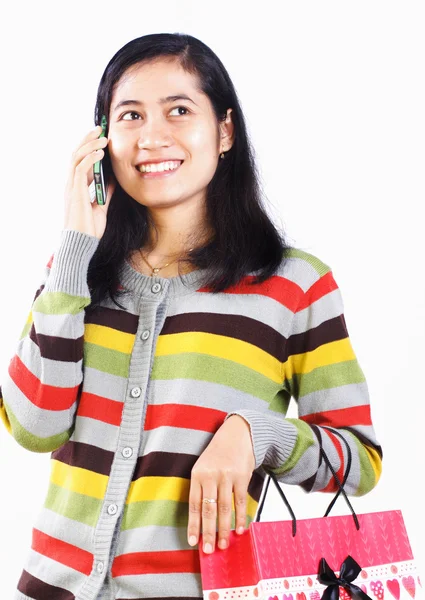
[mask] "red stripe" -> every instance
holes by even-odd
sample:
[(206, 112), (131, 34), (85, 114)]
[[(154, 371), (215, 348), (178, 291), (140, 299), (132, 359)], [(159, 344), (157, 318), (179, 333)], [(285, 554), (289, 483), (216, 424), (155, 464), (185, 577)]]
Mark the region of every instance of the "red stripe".
[(40, 408), (55, 411), (60, 411), (69, 409), (74, 403), (76, 399), (79, 385), (71, 388), (59, 387), (43, 384), (24, 364), (21, 360), (18, 355), (15, 355), (9, 365), (8, 371), (10, 376), (16, 385), (31, 403)]
[(189, 405), (173, 404), (165, 404), (163, 405), (149, 405), (147, 409), (146, 418), (144, 429), (149, 430), (162, 426), (166, 426), (184, 428), (215, 433), (219, 427), (223, 424), (227, 412), (214, 409)]
[[(303, 293), (299, 285), (290, 280), (280, 276), (271, 276), (267, 281), (262, 283), (253, 285), (250, 282), (254, 280), (255, 276), (246, 276), (236, 285), (226, 288), (225, 294), (254, 294), (272, 298), (292, 311), (294, 313)], [(197, 292), (205, 292), (209, 291), (209, 287), (201, 287)]]
[(157, 574), (174, 573), (200, 573), (199, 551), (195, 550), (168, 551), (152, 552), (141, 552), (124, 554), (115, 558), (113, 562), (111, 571), (113, 577), (128, 575)]
[(308, 307), (321, 298), (327, 294), (339, 288), (335, 280), (331, 271), (330, 271), (321, 277), (317, 282), (313, 284), (302, 299), (297, 308), (297, 312), (302, 310)]
[(93, 394), (83, 391), (82, 393), (77, 411), (77, 415), (81, 417), (88, 417), (113, 425), (120, 426), (121, 422), (123, 406), (122, 402), (112, 400)]
[[(340, 461), (340, 468), (336, 471), (339, 481), (342, 483), (344, 475), (345, 469), (344, 457), (343, 453), (342, 446), (338, 438), (333, 434), (327, 430), (323, 430), (323, 433), (327, 434), (335, 447), (337, 451)], [(336, 483), (335, 479), (332, 474), (332, 476), (327, 486), (320, 491), (324, 492), (334, 492), (339, 489)]]
[(321, 412), (305, 415), (298, 417), (309, 424), (321, 425), (325, 425), (336, 428), (340, 427), (361, 425), (368, 426), (372, 424), (371, 417), (370, 404)]
[(34, 528), (32, 534), (32, 549), (39, 553), (86, 575), (90, 575), (93, 563), (93, 554), (66, 542), (50, 536)]

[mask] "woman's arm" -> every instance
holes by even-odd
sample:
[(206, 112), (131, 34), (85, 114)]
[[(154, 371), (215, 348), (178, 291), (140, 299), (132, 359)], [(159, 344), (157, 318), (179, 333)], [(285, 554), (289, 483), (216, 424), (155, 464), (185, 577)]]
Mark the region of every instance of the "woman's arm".
[(344, 436), (350, 447), (352, 455), (351, 470), (345, 486), (347, 494), (362, 495), (374, 488), (380, 478), (382, 452), (375, 435), (372, 423), (367, 382), (354, 353), (349, 337), (343, 312), (343, 303), (340, 291), (329, 267), (321, 263), (316, 280), (303, 294), (293, 317), (291, 333), (286, 342), (287, 350), (282, 366), (283, 395), (288, 399), (292, 396), (297, 401), (299, 418), (285, 418), (277, 413), (252, 410), (242, 410), (229, 413), (225, 419), (236, 413), (241, 416), (249, 423), (257, 467), (263, 465), (273, 471), (281, 482), (300, 485), (307, 491), (332, 492), (338, 490), (330, 470), (321, 459), (320, 448), (321, 443), (341, 481), (347, 464), (347, 451), (343, 442), (333, 431), (337, 431)]
[(29, 316), (21, 335), (16, 352), (9, 365), (6, 378), (0, 389), (0, 417), (9, 431), (20, 445), (33, 452), (51, 452), (65, 443), (72, 433), (79, 389), (83, 378), (84, 309), (91, 301), (87, 280), (88, 266), (100, 240), (93, 236), (66, 228), (61, 234), (59, 247), (48, 263), (43, 281), (36, 293)]

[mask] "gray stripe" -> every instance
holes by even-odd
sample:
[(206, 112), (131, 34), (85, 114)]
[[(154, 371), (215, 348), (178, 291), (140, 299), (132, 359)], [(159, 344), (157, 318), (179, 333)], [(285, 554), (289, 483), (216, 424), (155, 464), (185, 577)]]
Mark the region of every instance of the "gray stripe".
[(202, 598), (203, 594), (202, 590), (201, 577), (199, 574), (182, 573), (161, 573), (161, 575), (152, 574), (144, 575), (125, 576), (115, 578), (116, 592), (116, 597), (140, 599), (141, 595), (145, 597), (157, 597), (159, 593), (161, 600), (168, 597), (183, 596), (187, 597)]
[(77, 415), (75, 422), (75, 429), (70, 439), (72, 441), (88, 444), (113, 452), (117, 451), (117, 439), (119, 430), (118, 426), (113, 425), (102, 422), (88, 417), (84, 417)]
[(22, 362), (32, 374), (40, 380), (44, 384), (62, 388), (67, 387), (75, 387), (81, 383), (83, 376), (82, 370), (83, 358), (76, 363), (72, 362), (58, 361), (41, 357), (39, 347), (28, 337), (21, 341), (25, 343), (18, 348), (17, 353)]
[(66, 517), (50, 510), (44, 506), (39, 513), (34, 526), (35, 528), (52, 537), (65, 541), (93, 554), (93, 546), (92, 539), (94, 529), (90, 526)]
[(233, 294), (225, 294), (212, 297), (212, 295), (200, 292), (196, 295), (195, 300), (191, 295), (172, 299), (168, 312), (168, 316), (183, 315), (186, 313), (201, 312), (223, 315), (235, 314), (253, 319), (265, 324), (271, 327), (286, 337), (288, 333), (288, 326), (292, 318), (293, 313), (282, 303), (272, 298), (262, 295), (256, 294), (252, 292), (245, 295), (238, 295), (240, 301), (235, 311), (235, 300)]
[[(227, 412), (244, 407), (251, 408), (262, 411), (268, 409), (268, 402), (249, 394), (227, 386), (213, 382), (195, 380), (189, 379), (173, 379), (173, 386), (179, 386), (179, 393), (178, 404), (189, 405), (210, 408)], [(150, 390), (150, 398), (154, 400), (154, 405), (161, 405), (174, 402), (171, 393), (172, 386), (170, 380), (152, 380)]]
[(84, 575), (74, 569), (38, 553), (34, 550), (30, 549), (25, 562), (24, 569), (33, 576), (53, 586), (63, 587), (76, 595), (81, 586), (81, 582)]
[[(73, 414), (72, 410), (50, 411), (38, 407), (31, 403), (10, 378), (7, 378), (2, 386), (2, 392), (6, 402), (13, 412), (20, 424), (30, 433), (41, 438), (47, 438), (65, 432), (71, 427)], [(74, 404), (73, 411), (76, 407), (76, 404)], [(45, 416), (48, 412), (48, 417)]]
[(188, 429), (168, 427), (164, 426), (150, 431), (144, 432), (141, 445), (140, 455), (145, 455), (151, 452), (160, 450), (166, 452), (177, 452), (198, 455), (208, 444), (213, 437), (212, 433)]
[(140, 528), (121, 531), (117, 551), (117, 555), (135, 552), (173, 551), (180, 550), (192, 550), (193, 548), (187, 543), (187, 527), (157, 526), (153, 525)]
[(297, 312), (294, 316), (291, 332), (292, 335), (304, 332), (315, 327), (328, 320), (344, 313), (343, 304), (339, 288), (337, 288), (314, 302), (311, 306)]
[(32, 310), (33, 322), (37, 333), (50, 336), (58, 336), (60, 331), (60, 337), (71, 339), (77, 339), (84, 334), (84, 325), (81, 321), (81, 315), (64, 314), (48, 314)]
[(311, 414), (317, 413), (319, 406), (321, 412), (326, 411), (344, 409), (369, 403), (369, 396), (367, 383), (365, 382), (348, 384), (322, 390), (318, 390), (305, 395), (299, 398), (298, 406), (299, 408), (299, 416), (303, 416)]

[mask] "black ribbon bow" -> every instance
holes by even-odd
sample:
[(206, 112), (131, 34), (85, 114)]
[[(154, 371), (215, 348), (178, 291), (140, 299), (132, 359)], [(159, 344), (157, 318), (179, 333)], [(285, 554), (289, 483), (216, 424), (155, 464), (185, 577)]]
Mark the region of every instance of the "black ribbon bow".
[(340, 586), (346, 589), (352, 598), (358, 597), (362, 600), (372, 600), (361, 588), (351, 583), (351, 582), (357, 578), (362, 569), (349, 554), (341, 566), (339, 578), (338, 578), (329, 566), (324, 558), (320, 560), (318, 580), (321, 584), (328, 586), (322, 596), (322, 600), (339, 600), (339, 588)]

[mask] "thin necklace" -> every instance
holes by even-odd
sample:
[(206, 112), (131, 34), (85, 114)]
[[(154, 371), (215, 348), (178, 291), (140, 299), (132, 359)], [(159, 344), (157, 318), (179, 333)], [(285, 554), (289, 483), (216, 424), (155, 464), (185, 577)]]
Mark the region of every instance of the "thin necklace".
[[(179, 259), (179, 257), (171, 261), (160, 267), (152, 267), (145, 257), (143, 255), (142, 251), (139, 249), (140, 254), (145, 263), (147, 264), (152, 271), (151, 275), (152, 277), (162, 269), (163, 269)], [(193, 248), (190, 248), (188, 252), (192, 252)]]

